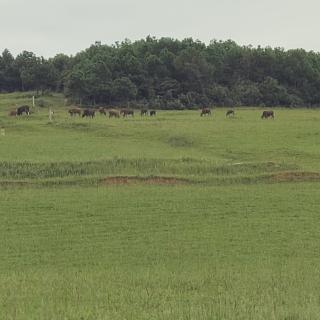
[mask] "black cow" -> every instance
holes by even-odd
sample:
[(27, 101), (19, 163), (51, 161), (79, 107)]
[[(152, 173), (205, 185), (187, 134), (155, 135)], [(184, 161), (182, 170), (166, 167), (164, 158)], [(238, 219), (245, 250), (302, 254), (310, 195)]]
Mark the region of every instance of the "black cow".
[(156, 110), (150, 110), (150, 114), (149, 112), (150, 116), (156, 116)]
[(235, 116), (235, 114), (234, 110), (228, 110), (226, 113), (226, 117), (233, 116)]
[(261, 118), (262, 119), (266, 119), (270, 118), (274, 119), (274, 112), (272, 111), (263, 111)]
[(95, 110), (86, 109), (83, 111), (82, 118), (87, 117), (89, 117), (94, 118), (95, 114)]
[(30, 114), (30, 107), (26, 105), (24, 105), (17, 108), (17, 115), (19, 116), (23, 115), (24, 112), (25, 114), (28, 115)]

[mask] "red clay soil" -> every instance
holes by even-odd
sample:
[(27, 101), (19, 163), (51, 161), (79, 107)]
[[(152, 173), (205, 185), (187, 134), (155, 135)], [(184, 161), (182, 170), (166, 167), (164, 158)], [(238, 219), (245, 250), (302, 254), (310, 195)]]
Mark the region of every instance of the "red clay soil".
[(188, 180), (180, 179), (169, 177), (143, 177), (131, 176), (133, 177), (127, 176), (119, 176), (117, 177), (108, 177), (102, 180), (102, 184), (111, 185), (127, 185), (138, 184), (159, 185), (184, 185), (190, 183)]
[(318, 172), (280, 172), (271, 176), (271, 181), (276, 182), (286, 182), (313, 181), (320, 181), (320, 173)]

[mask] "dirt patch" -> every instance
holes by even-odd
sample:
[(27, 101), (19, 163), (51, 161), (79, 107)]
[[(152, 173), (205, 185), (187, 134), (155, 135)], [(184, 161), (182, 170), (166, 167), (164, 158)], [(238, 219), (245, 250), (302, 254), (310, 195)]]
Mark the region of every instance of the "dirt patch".
[(274, 182), (297, 182), (316, 181), (320, 181), (320, 173), (318, 172), (280, 172), (271, 176), (271, 181)]
[(189, 181), (185, 179), (181, 179), (169, 177), (140, 177), (132, 176), (134, 177), (126, 176), (118, 176), (116, 177), (108, 177), (102, 180), (102, 184), (107, 185), (132, 185), (137, 184), (158, 185), (183, 185), (190, 184), (190, 181)]
[(1, 180), (3, 181), (0, 181), (0, 188), (10, 188), (15, 187), (13, 188), (25, 187), (29, 187), (33, 185), (29, 182), (19, 181), (10, 181), (4, 180), (6, 181)]

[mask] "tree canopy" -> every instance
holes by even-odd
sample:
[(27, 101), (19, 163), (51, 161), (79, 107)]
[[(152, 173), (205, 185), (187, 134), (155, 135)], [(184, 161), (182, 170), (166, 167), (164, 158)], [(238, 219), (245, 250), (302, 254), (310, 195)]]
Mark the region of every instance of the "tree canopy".
[(211, 41), (208, 45), (200, 41), (191, 39), (178, 40), (170, 38), (156, 38), (150, 37), (134, 42), (128, 40), (112, 45), (97, 44), (73, 56), (59, 54), (49, 59), (38, 57), (32, 52), (24, 51), (15, 57), (6, 48), (0, 56), (0, 92), (36, 90), (42, 92), (46, 90), (62, 92), (71, 100), (78, 103), (107, 105), (129, 103), (136, 105), (151, 106), (166, 109), (190, 109), (205, 106), (308, 106), (320, 106), (320, 53), (301, 49), (285, 50), (281, 48), (241, 46), (233, 41)]

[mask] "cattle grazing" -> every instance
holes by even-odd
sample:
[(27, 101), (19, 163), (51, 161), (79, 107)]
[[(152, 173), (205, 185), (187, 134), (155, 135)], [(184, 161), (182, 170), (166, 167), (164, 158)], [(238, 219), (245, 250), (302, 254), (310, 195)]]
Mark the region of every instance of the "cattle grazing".
[(141, 112), (141, 116), (147, 116), (148, 114), (148, 110), (146, 109), (142, 109)]
[(156, 116), (156, 110), (150, 110), (150, 114), (149, 112), (150, 116)]
[(133, 117), (134, 115), (134, 111), (132, 110), (126, 109), (122, 109), (120, 112), (120, 114), (124, 117), (130, 116), (129, 115)]
[(226, 117), (235, 116), (235, 114), (234, 110), (228, 110), (226, 113)]
[(98, 110), (101, 115), (105, 115), (106, 117), (107, 113), (107, 110), (104, 108), (102, 107), (98, 109)]
[(22, 106), (21, 106), (17, 108), (17, 114), (18, 116), (23, 115), (24, 112), (25, 114), (28, 115), (30, 114), (30, 107), (26, 105)]
[(110, 110), (109, 113), (109, 118), (115, 117), (113, 118), (119, 118), (120, 116), (119, 111), (114, 110)]
[(79, 108), (71, 108), (73, 109), (69, 109), (68, 112), (70, 115), (70, 116), (74, 116), (77, 115), (81, 116), (82, 110)]
[(17, 110), (13, 110), (9, 112), (9, 116), (17, 116)]
[(201, 116), (202, 117), (204, 115), (211, 115), (211, 110), (208, 108), (203, 108), (201, 111), (200, 117)]
[(94, 118), (95, 114), (95, 110), (89, 109), (85, 109), (82, 114), (82, 118), (87, 117), (89, 117)]
[(262, 119), (266, 119), (270, 118), (274, 119), (274, 112), (272, 111), (263, 111), (261, 118)]

